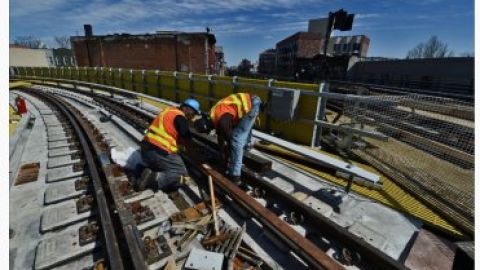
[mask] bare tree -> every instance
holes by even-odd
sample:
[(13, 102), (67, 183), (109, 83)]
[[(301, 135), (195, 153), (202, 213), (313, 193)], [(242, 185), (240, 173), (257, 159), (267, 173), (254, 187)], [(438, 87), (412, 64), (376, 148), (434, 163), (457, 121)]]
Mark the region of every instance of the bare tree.
[(45, 44), (39, 39), (36, 38), (32, 36), (17, 36), (12, 44), (24, 46), (28, 48), (37, 49), (42, 48), (46, 48)]
[(63, 48), (70, 49), (70, 38), (67, 36), (55, 36), (54, 39), (58, 47), (59, 48)]
[(406, 58), (408, 59), (423, 58), (437, 58), (450, 57), (454, 56), (454, 52), (448, 48), (448, 45), (437, 38), (437, 36), (432, 36), (429, 40), (424, 43), (422, 42), (415, 47), (408, 51)]
[(462, 53), (458, 56), (463, 57), (468, 57), (472, 58), (474, 57), (474, 53), (472, 52), (465, 52), (463, 53)]

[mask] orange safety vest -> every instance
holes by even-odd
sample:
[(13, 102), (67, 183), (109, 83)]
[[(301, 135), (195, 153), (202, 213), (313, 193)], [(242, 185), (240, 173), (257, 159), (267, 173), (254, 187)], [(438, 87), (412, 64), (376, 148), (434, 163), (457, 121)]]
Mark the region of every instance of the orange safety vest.
[(210, 116), (213, 123), (214, 127), (217, 127), (218, 122), (222, 115), (226, 113), (230, 113), (233, 116), (234, 124), (237, 124), (243, 117), (245, 115), (250, 111), (252, 107), (251, 100), (251, 95), (247, 93), (235, 93), (237, 94), (232, 94), (219, 101), (211, 108), (210, 112)]
[(168, 107), (159, 114), (156, 117), (146, 131), (145, 140), (156, 146), (161, 148), (165, 150), (170, 154), (174, 153), (178, 153), (181, 146), (177, 145), (178, 134), (176, 129), (174, 125), (174, 120), (176, 116), (181, 115), (185, 117), (185, 114), (179, 109), (175, 107)]

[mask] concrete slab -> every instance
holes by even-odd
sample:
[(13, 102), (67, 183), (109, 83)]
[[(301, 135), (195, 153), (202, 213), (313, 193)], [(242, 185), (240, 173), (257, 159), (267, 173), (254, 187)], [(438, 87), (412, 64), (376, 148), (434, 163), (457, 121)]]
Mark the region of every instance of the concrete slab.
[(63, 127), (51, 127), (47, 128), (47, 134), (50, 138), (50, 136), (54, 136), (56, 134), (61, 134), (65, 132)]
[[(38, 270), (49, 269), (54, 266), (70, 261), (84, 254), (92, 252), (96, 247), (100, 246), (100, 243), (94, 242), (81, 246), (79, 243), (79, 235), (78, 230), (73, 230), (63, 234), (54, 236), (54, 237), (46, 239), (40, 242), (36, 250), (35, 269)], [(80, 268), (69, 268), (72, 269), (82, 269)]]
[(148, 189), (140, 192), (136, 192), (133, 194), (129, 196), (124, 197), (124, 203), (131, 203), (137, 201), (141, 201), (146, 199), (151, 198), (154, 196), (154, 192), (152, 190)]
[(375, 247), (376, 247), (380, 250), (384, 250), (388, 247), (388, 242), (385, 236), (371, 228), (368, 227), (359, 222), (355, 222), (352, 226), (348, 228), (349, 231), (363, 239), (368, 243)]
[(61, 265), (60, 266), (51, 268), (50, 270), (62, 270), (83, 269), (94, 269), (95, 264), (98, 259), (102, 257), (101, 254), (97, 253), (94, 250), (93, 254), (90, 254), (84, 255), (78, 258)]
[(317, 212), (328, 218), (329, 217), (330, 217), (333, 212), (333, 208), (329, 205), (325, 203), (314, 197), (310, 196), (303, 200), (304, 203), (312, 208)]
[(48, 137), (48, 142), (50, 142), (66, 140), (70, 139), (71, 137), (66, 135), (66, 133), (61, 133), (63, 134), (56, 134), (52, 136)]
[(154, 219), (137, 225), (137, 226), (140, 231), (144, 231), (155, 226), (161, 225), (162, 223), (167, 222), (170, 216), (175, 213), (179, 211), (179, 210), (174, 204), (168, 197), (167, 195), (162, 192), (157, 192), (154, 196), (148, 199), (141, 201), (141, 205), (148, 205), (153, 213), (154, 215)]
[(9, 226), (14, 232), (13, 238), (10, 239), (8, 244), (11, 256), (10, 259), (11, 270), (34, 269), (35, 252), (38, 242), (42, 237), (39, 229), (40, 225), (40, 216), (43, 211), (43, 196), (44, 188), (46, 184), (44, 180), (46, 174), (47, 148), (46, 131), (45, 126), (36, 106), (31, 104), (33, 99), (27, 99), (28, 112), (35, 116), (36, 120), (31, 131), (31, 136), (25, 138), (22, 142), (25, 146), (23, 154), (16, 150), (14, 155), (21, 154), (17, 157), (11, 157), (9, 166), (12, 176), (16, 170), (14, 162), (15, 158), (22, 164), (34, 162), (40, 162), (40, 167), (38, 181), (32, 182), (26, 185), (12, 186), (9, 192)]
[(67, 155), (70, 155), (78, 152), (78, 150), (72, 150), (68, 147), (61, 147), (59, 148), (53, 149), (48, 151), (48, 157), (50, 158)]
[(66, 147), (71, 145), (71, 143), (70, 143), (66, 140), (61, 140), (63, 141), (59, 141), (49, 142), (48, 144), (48, 148), (49, 150), (62, 147)]
[(47, 120), (49, 121), (44, 121), (46, 126), (48, 127), (46, 128), (57, 127), (63, 127), (63, 123), (61, 121), (57, 120)]
[(53, 132), (47, 131), (47, 138), (58, 136), (62, 136), (67, 137), (67, 133), (63, 130), (65, 129), (59, 129), (61, 130), (51, 131)]
[(58, 120), (58, 114), (49, 114), (41, 116), (45, 119), (43, 120)]
[(66, 155), (62, 156), (49, 158), (48, 162), (47, 163), (47, 168), (53, 168), (60, 167), (77, 163), (81, 162), (80, 161), (80, 159), (72, 159), (71, 155)]
[(41, 115), (54, 115), (56, 112), (52, 110), (48, 109), (44, 109), (39, 111)]
[(60, 182), (48, 185), (45, 191), (44, 202), (46, 204), (50, 204), (55, 203), (69, 199), (79, 197), (87, 192), (86, 190), (75, 190), (75, 180), (69, 180)]
[(282, 178), (283, 177), (276, 177), (272, 179), (265, 178), (265, 179), (270, 181), (273, 184), (285, 192), (291, 194), (295, 191), (295, 186)]
[(48, 209), (42, 214), (41, 221), (41, 226), (40, 228), (42, 232), (46, 232), (61, 228), (80, 221), (87, 219), (93, 215), (93, 211), (87, 211), (83, 213), (77, 213), (76, 200), (71, 200), (55, 205)]
[(84, 175), (84, 171), (82, 170), (75, 172), (73, 169), (73, 165), (69, 165), (69, 166), (50, 169), (48, 169), (46, 177), (46, 182), (53, 182), (60, 181), (77, 177)]

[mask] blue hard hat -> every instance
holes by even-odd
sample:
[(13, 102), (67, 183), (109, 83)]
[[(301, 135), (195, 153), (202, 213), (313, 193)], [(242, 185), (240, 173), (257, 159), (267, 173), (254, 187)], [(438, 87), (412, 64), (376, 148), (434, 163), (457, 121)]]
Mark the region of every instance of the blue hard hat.
[(189, 106), (191, 108), (198, 114), (200, 113), (200, 104), (196, 99), (190, 98), (188, 99), (187, 99), (181, 104), (184, 105)]

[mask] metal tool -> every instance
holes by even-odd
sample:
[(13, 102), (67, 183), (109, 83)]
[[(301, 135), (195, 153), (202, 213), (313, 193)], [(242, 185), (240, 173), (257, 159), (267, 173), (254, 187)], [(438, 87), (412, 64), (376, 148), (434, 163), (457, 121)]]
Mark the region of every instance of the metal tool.
[[(244, 222), (241, 230), (238, 234), (233, 243), (232, 248), (229, 252), (228, 255), (228, 268), (229, 270), (233, 270), (233, 260), (237, 254), (239, 248), (242, 241), (243, 235), (245, 233), (246, 229), (246, 223)], [(227, 252), (225, 255), (227, 256)]]

